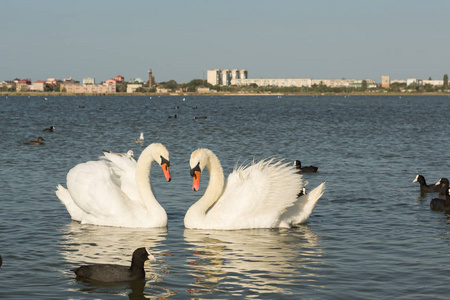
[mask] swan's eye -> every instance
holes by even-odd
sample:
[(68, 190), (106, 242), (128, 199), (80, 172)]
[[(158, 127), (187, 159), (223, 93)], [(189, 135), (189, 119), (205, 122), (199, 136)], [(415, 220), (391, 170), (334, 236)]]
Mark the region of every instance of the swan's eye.
[(170, 164), (169, 160), (165, 159), (163, 156), (159, 156), (161, 157), (161, 165), (166, 164), (168, 168), (169, 166), (170, 168)]
[(196, 173), (196, 171), (201, 172), (200, 166), (199, 164), (201, 163), (199, 163), (195, 166), (197, 167), (192, 168), (190, 171), (191, 178), (192, 177), (196, 177), (195, 171)]

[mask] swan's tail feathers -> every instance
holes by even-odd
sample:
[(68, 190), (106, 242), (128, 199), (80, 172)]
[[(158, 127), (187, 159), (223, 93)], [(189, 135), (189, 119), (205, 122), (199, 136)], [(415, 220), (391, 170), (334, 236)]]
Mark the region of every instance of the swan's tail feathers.
[(55, 192), (57, 196), (63, 204), (64, 204), (72, 219), (76, 221), (81, 221), (82, 215), (82, 211), (74, 202), (68, 190), (61, 185), (59, 183)]
[(290, 221), (292, 225), (300, 224), (306, 222), (310, 216), (318, 201), (324, 193), (325, 189), (325, 182), (324, 182), (312, 190), (308, 193), (299, 197), (298, 200), (294, 206), (286, 212), (288, 218), (289, 216), (292, 218)]

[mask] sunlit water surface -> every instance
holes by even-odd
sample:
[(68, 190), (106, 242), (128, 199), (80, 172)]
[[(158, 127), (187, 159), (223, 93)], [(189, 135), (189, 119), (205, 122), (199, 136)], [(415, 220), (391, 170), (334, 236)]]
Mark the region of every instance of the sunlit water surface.
[[(4, 260), (0, 270), (0, 299), (115, 299), (192, 298), (219, 299), (239, 298), (272, 299), (347, 299), (358, 298), (447, 299), (450, 291), (450, 220), (446, 213), (429, 211), (429, 202), (436, 194), (419, 195), (419, 185), (411, 182), (419, 172), (431, 183), (450, 176), (450, 96), (318, 96), (176, 97), (50, 97), (42, 97), (0, 97), (1, 144), (0, 161), (0, 252)], [(210, 148), (218, 155), (227, 174), (238, 164), (275, 155), (290, 161), (300, 159), (304, 165), (312, 164), (319, 167), (319, 173), (305, 175), (309, 190), (326, 180), (327, 188), (307, 223), (298, 228), (227, 231), (186, 230), (183, 225), (184, 212), (204, 193), (209, 177), (203, 177), (199, 192), (192, 192), (188, 161), (191, 152), (200, 147)], [(172, 182), (166, 183), (160, 169), (152, 168), (151, 180), (158, 199), (169, 215), (168, 229), (134, 229), (81, 225), (73, 221), (54, 193), (57, 183), (65, 185), (67, 171), (78, 163), (97, 159), (103, 149), (120, 152), (132, 149), (138, 157), (144, 147), (133, 143), (143, 131), (146, 145), (152, 142), (163, 142), (170, 152)], [(146, 264), (147, 279), (138, 282), (98, 285), (76, 280), (70, 269), (86, 263), (105, 263), (128, 264), (134, 248), (150, 245), (158, 262)], [(44, 136), (45, 146), (27, 146), (22, 143)], [(57, 126), (54, 133), (42, 132), (51, 125)], [(194, 120), (194, 116), (207, 116), (207, 119)], [(167, 118), (177, 113), (178, 118)]]

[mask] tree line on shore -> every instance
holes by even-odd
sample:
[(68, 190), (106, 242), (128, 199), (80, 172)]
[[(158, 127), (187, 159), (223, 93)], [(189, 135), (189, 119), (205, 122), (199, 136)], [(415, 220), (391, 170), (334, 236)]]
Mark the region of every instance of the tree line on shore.
[[(174, 80), (170, 80), (165, 82), (159, 82), (155, 87), (140, 87), (134, 92), (140, 94), (152, 94), (164, 90), (170, 93), (176, 92), (187, 93), (195, 93), (199, 92), (199, 88), (204, 88), (203, 93), (208, 91), (212, 93), (224, 93), (261, 94), (265, 94), (269, 93), (280, 94), (287, 94), (344, 93), (348, 94), (353, 93), (383, 92), (402, 93), (446, 93), (450, 92), (448, 81), (448, 75), (445, 73), (442, 86), (438, 86), (429, 84), (420, 85), (416, 83), (407, 86), (406, 83), (401, 83), (397, 82), (391, 83), (389, 88), (384, 88), (378, 85), (376, 88), (369, 88), (367, 83), (364, 79), (360, 87), (331, 87), (321, 83), (308, 87), (290, 87), (268, 86), (260, 86), (253, 84), (242, 86), (237, 86), (233, 85), (229, 86), (212, 85), (205, 80), (201, 79), (195, 79), (187, 83), (178, 83)], [(43, 92), (55, 92), (64, 93), (66, 90), (59, 85), (55, 86), (46, 86)], [(116, 86), (116, 92), (121, 93), (127, 93), (127, 84), (131, 84), (134, 82), (125, 82)], [(14, 93), (16, 91), (3, 88), (0, 88), (0, 92)]]

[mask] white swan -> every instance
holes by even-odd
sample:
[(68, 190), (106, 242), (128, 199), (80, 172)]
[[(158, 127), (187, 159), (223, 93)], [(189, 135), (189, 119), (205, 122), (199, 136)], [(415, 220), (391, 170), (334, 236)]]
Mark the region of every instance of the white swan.
[(306, 195), (297, 196), (304, 186), (301, 175), (285, 163), (273, 159), (254, 162), (248, 167), (241, 166), (233, 171), (225, 182), (222, 166), (216, 155), (210, 149), (198, 149), (191, 154), (190, 163), (194, 191), (199, 190), (200, 176), (205, 166), (210, 174), (210, 180), (203, 197), (190, 207), (185, 216), (184, 223), (186, 228), (211, 229), (226, 229), (271, 228), (289, 227), (305, 222), (311, 214), (318, 200), (323, 194), (325, 187), (325, 181)]
[(86, 224), (127, 227), (167, 227), (167, 215), (164, 209), (157, 201), (152, 190), (149, 177), (152, 162), (156, 161), (161, 166), (167, 182), (171, 180), (169, 169), (169, 152), (163, 144), (153, 143), (143, 150), (137, 162), (133, 159), (123, 155), (118, 155), (104, 151), (105, 156), (96, 161), (90, 161), (76, 165), (67, 173), (67, 189), (58, 184), (56, 194), (61, 201), (66, 207), (73, 220)]

